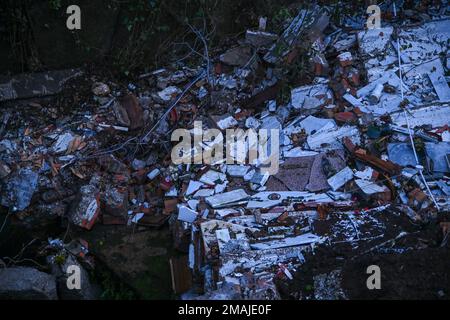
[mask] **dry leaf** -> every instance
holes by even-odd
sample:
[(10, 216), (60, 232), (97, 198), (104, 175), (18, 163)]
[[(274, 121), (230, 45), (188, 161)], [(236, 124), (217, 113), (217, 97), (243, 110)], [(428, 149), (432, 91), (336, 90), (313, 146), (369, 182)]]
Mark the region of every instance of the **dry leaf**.
[(79, 172), (77, 171), (72, 167), (70, 169), (73, 174), (77, 177), (83, 180), (85, 179), (85, 176)]

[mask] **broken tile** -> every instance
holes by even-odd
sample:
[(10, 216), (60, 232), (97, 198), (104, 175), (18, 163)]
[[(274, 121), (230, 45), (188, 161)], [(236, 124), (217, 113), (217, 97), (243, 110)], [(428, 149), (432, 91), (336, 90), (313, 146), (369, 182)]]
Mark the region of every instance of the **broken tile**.
[(338, 172), (338, 173), (327, 180), (328, 184), (330, 185), (333, 191), (336, 191), (343, 186), (344, 186), (344, 184), (353, 179), (353, 172), (349, 167), (345, 167), (345, 168)]
[(205, 198), (206, 202), (214, 208), (217, 208), (237, 202), (248, 199), (249, 195), (242, 189), (239, 189), (231, 191), (225, 193), (219, 194)]

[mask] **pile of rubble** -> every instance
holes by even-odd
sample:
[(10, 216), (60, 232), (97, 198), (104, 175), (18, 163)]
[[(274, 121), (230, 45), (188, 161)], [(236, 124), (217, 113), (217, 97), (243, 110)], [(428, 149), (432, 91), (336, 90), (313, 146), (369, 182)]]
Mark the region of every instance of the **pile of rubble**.
[[(33, 121), (25, 121), (15, 130), (0, 132), (0, 177), (2, 181), (1, 203), (10, 213), (28, 225), (45, 225), (61, 218), (80, 228), (91, 230), (97, 224), (130, 226), (137, 229), (170, 225), (175, 247), (187, 256), (170, 260), (174, 291), (185, 299), (281, 299), (278, 281), (292, 282), (298, 269), (317, 248), (347, 246), (354, 256), (376, 251), (390, 250), (399, 254), (417, 245), (402, 246), (396, 242), (415, 235), (407, 227), (390, 225), (391, 217), (419, 225), (437, 220), (442, 213), (449, 210), (450, 134), (450, 106), (448, 41), (450, 30), (449, 10), (430, 7), (420, 23), (413, 23), (417, 17), (391, 4), (385, 8), (391, 14), (380, 29), (365, 29), (349, 17), (342, 17), (342, 27), (329, 20), (333, 7), (299, 10), (280, 35), (265, 31), (266, 19), (261, 18), (259, 29), (249, 30), (236, 46), (206, 60), (205, 66), (197, 68), (167, 68), (144, 74), (124, 91), (114, 84), (91, 79), (93, 96), (72, 111), (72, 115), (40, 127)], [(279, 171), (273, 175), (265, 174), (261, 163), (237, 163), (239, 155), (209, 164), (173, 164), (170, 156), (173, 144), (169, 137), (176, 128), (187, 128), (195, 136), (194, 121), (202, 121), (202, 129), (216, 129), (224, 133), (228, 129), (279, 129)], [(309, 65), (306, 73), (314, 75), (311, 83), (293, 87), (286, 80), (286, 73), (307, 50)], [(317, 298), (331, 298), (318, 289), (331, 284), (317, 278)], [(214, 143), (202, 142), (201, 150), (210, 150)], [(290, 87), (289, 98), (282, 100), (280, 93)], [(448, 226), (442, 242), (445, 247), (448, 239)], [(61, 249), (67, 245), (51, 243)], [(56, 111), (47, 106), (49, 115)]]
[[(326, 14), (312, 18), (313, 24), (300, 31), (297, 27), (308, 13), (301, 10), (282, 36), (267, 52), (259, 47), (255, 50), (269, 64), (261, 91), (253, 94), (250, 103), (222, 118), (232, 127), (280, 129), (280, 170), (271, 177), (263, 175), (257, 166), (225, 164), (195, 169), (181, 191), (183, 204), (178, 204), (178, 215), (174, 237), (189, 241), (189, 268), (200, 278), (205, 294), (196, 299), (275, 299), (280, 297), (274, 282), (277, 278), (292, 280), (298, 266), (305, 262), (304, 254), (313, 251), (317, 245), (334, 246), (345, 243), (352, 246), (356, 255), (360, 246), (370, 251), (391, 247), (393, 242), (409, 234), (399, 226), (392, 240), (386, 235), (388, 215), (403, 215), (416, 223), (434, 221), (439, 213), (449, 209), (449, 193), (450, 145), (448, 126), (450, 119), (448, 96), (450, 92), (440, 59), (448, 53), (449, 19), (440, 19), (412, 27), (397, 26), (347, 33), (338, 28), (330, 34), (321, 33), (329, 26)], [(272, 94), (278, 80), (272, 67), (282, 56), (273, 56), (279, 43), (292, 45), (288, 37), (310, 39), (316, 51), (312, 57), (316, 77), (311, 84), (292, 89), (290, 103), (279, 106)], [(401, 47), (409, 48), (401, 51), (402, 84), (396, 73), (399, 69), (393, 32), (397, 29)], [(251, 43), (257, 33), (269, 42), (275, 36), (248, 30), (246, 40)], [(233, 65), (228, 57), (238, 49), (234, 49), (221, 56), (223, 63)], [(257, 113), (248, 114), (249, 106), (259, 106)], [(367, 85), (362, 85), (361, 72), (367, 73)], [(239, 83), (241, 71), (235, 73), (235, 83)], [(327, 227), (321, 227), (321, 220), (328, 220)], [(321, 34), (316, 38), (308, 38), (307, 34)], [(192, 299), (194, 290), (183, 296)], [(226, 129), (215, 122), (216, 128)], [(319, 289), (316, 298), (322, 298)], [(415, 147), (410, 144), (412, 135)], [(406, 250), (400, 246), (398, 253)]]

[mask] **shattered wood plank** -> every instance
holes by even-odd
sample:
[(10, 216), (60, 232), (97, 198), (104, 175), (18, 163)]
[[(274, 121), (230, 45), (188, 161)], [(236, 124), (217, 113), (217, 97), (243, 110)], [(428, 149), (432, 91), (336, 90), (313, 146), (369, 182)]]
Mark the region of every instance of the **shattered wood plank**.
[(400, 173), (402, 167), (388, 160), (383, 160), (379, 158), (372, 155), (366, 153), (365, 149), (357, 149), (356, 147), (348, 137), (343, 138), (343, 142), (348, 151), (359, 160), (367, 163), (379, 169), (384, 172), (394, 175)]
[(383, 160), (379, 158), (369, 154), (363, 154), (356, 152), (355, 151), (354, 155), (357, 159), (367, 163), (381, 170), (382, 171), (389, 173), (390, 175), (394, 175), (398, 174), (402, 170), (400, 166), (388, 160)]
[(281, 88), (281, 84), (282, 83), (278, 82), (274, 85), (269, 87), (254, 95), (245, 101), (242, 105), (243, 108), (249, 109), (253, 109), (264, 104), (267, 101), (276, 99), (277, 95)]
[(178, 257), (173, 257), (169, 260), (171, 273), (172, 285), (173, 290), (175, 294), (180, 294), (187, 291), (191, 288), (192, 284), (192, 276), (190, 270), (188, 266), (188, 255)]

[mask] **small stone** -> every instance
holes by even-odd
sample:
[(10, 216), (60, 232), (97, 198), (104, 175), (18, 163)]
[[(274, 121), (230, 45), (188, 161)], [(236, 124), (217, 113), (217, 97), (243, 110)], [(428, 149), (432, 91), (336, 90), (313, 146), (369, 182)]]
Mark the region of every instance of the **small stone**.
[(97, 96), (105, 96), (109, 94), (110, 93), (110, 89), (108, 85), (105, 84), (100, 82), (97, 82), (93, 84), (92, 89), (93, 94)]

